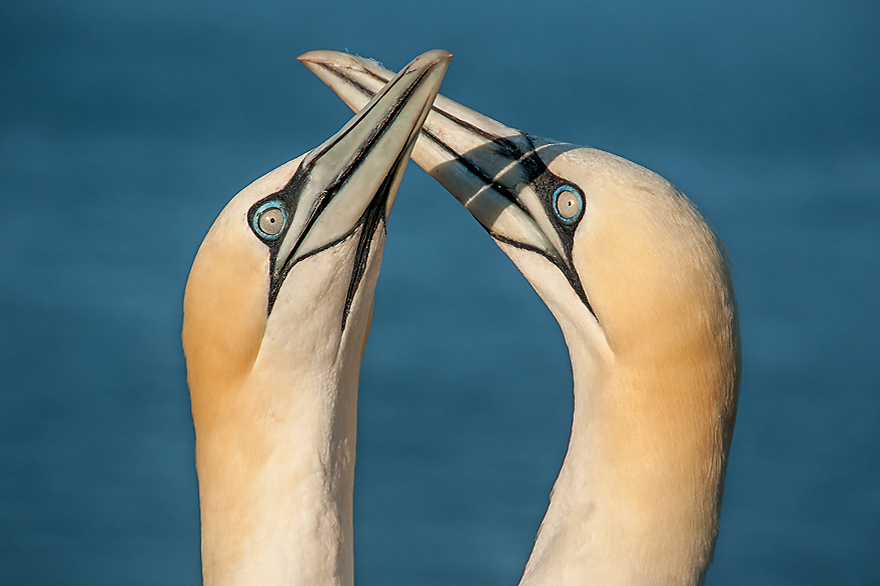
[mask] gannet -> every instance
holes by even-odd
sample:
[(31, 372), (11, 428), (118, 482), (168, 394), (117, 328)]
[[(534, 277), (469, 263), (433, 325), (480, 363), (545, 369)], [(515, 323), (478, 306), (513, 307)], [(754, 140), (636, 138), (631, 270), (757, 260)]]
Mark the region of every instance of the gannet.
[[(737, 310), (728, 262), (722, 243), (693, 204), (666, 180), (639, 165), (602, 151), (533, 137), (438, 95), (411, 157), (466, 207), (525, 276), (557, 319), (570, 353), (574, 386), (574, 411), (569, 446), (521, 580), (521, 586), (618, 585), (701, 585), (712, 559), (717, 535), (725, 473), (736, 413), (741, 365)], [(373, 61), (329, 51), (315, 51), (298, 58), (356, 110), (391, 74)]]
[(349, 123), (320, 146), (266, 174), (235, 196), (220, 214), (199, 248), (186, 286), (182, 338), (186, 359), (196, 437), (196, 458), (201, 512), (203, 577), (206, 586), (349, 585), (353, 583), (352, 515), (358, 374), (372, 315), (373, 298), (385, 239), (385, 228), (410, 152), (448, 66), (449, 53), (438, 50), (419, 56), (389, 81)]

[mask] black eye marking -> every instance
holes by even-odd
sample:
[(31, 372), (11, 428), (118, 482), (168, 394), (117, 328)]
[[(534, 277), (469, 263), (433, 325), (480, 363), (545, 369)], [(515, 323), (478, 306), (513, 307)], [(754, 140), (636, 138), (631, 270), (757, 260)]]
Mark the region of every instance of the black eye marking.
[[(359, 220), (347, 231), (338, 238), (300, 256), (292, 263), (289, 259), (294, 256), (292, 251), (282, 266), (276, 267), (279, 252), (283, 239), (288, 237), (290, 218), (300, 204), (300, 193), (307, 180), (309, 171), (301, 166), (283, 188), (253, 204), (247, 215), (248, 223), (255, 235), (261, 239), (269, 250), (269, 289), (267, 315), (271, 313), (283, 283), (295, 264), (330, 248), (348, 239), (361, 228), (341, 322), (341, 329), (345, 330), (355, 295), (362, 282), (372, 250), (372, 243), (377, 231), (384, 231), (385, 213), (395, 176), (395, 172), (389, 172), (375, 196)], [(316, 198), (305, 225), (292, 248), (296, 250), (304, 236), (314, 224), (331, 199), (334, 193), (345, 184), (341, 181), (333, 186), (333, 191), (324, 191)]]
[[(545, 212), (551, 220), (556, 219), (557, 232), (563, 247), (561, 259), (538, 248), (534, 248), (517, 241), (491, 234), (493, 238), (514, 247), (530, 250), (545, 257), (561, 271), (578, 297), (598, 321), (579, 276), (573, 265), (572, 254), (574, 235), (583, 213), (584, 201), (581, 189), (551, 172), (539, 155), (533, 136), (523, 133), (518, 137), (525, 142), (525, 148), (509, 137), (497, 137), (440, 110), (435, 105), (434, 110), (459, 125), (482, 137), (489, 139), (499, 153), (518, 162), (525, 183), (532, 185), (545, 207)], [(422, 133), (448, 153), (471, 174), (491, 187), (527, 214), (532, 215), (519, 204), (515, 193), (501, 182), (490, 176), (473, 163), (463, 154), (459, 153), (438, 136), (423, 128)], [(555, 207), (561, 190), (570, 190), (579, 197), (579, 211), (570, 218), (561, 217)]]

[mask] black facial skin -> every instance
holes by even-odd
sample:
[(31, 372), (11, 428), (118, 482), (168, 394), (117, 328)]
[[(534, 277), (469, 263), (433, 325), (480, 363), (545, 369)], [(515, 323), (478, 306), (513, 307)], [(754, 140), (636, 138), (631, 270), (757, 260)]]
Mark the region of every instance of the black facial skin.
[[(361, 217), (352, 228), (335, 240), (292, 261), (293, 253), (278, 270), (271, 269), (267, 311), (270, 315), (282, 285), (290, 270), (299, 262), (334, 246), (350, 238), (361, 228), (342, 318), (341, 327), (344, 330), (354, 296), (361, 282), (367, 266), (372, 242), (376, 233), (381, 227), (384, 231), (385, 213), (396, 164), (383, 182), (377, 195), (373, 198)], [(285, 225), (277, 235), (267, 238), (255, 229), (255, 214), (265, 202), (276, 201), (282, 206), (288, 218), (292, 217), (300, 200), (299, 195), (306, 178), (299, 168), (285, 187), (256, 202), (250, 209), (247, 216), (248, 224), (257, 237), (268, 247), (270, 256), (270, 267), (275, 267), (280, 246), (288, 231), (289, 224)], [(332, 198), (328, 189), (317, 199), (314, 207), (309, 214), (309, 219), (303, 232), (293, 248), (294, 252)], [(340, 185), (333, 191), (338, 191)]]
[[(593, 315), (598, 320), (572, 262), (572, 251), (574, 236), (583, 214), (570, 221), (562, 221), (556, 213), (554, 195), (559, 187), (567, 186), (577, 190), (583, 202), (583, 189), (552, 173), (537, 153), (533, 137), (523, 133), (519, 137), (528, 147), (524, 149), (510, 138), (494, 136), (434, 106), (433, 110), (458, 125), (489, 140), (489, 145), (479, 148), (491, 148), (505, 158), (518, 161), (526, 183), (530, 184), (539, 197), (544, 207), (544, 212), (553, 224), (563, 246), (562, 260), (549, 254), (545, 251), (494, 233), (490, 229), (486, 228), (494, 239), (514, 247), (538, 253), (552, 262), (563, 274), (579, 298)], [(534, 220), (531, 214), (518, 203), (515, 193), (496, 178), (490, 177), (470, 160), (466, 154), (459, 153), (424, 127), (422, 133), (439, 146), (455, 157), (455, 164), (462, 166), (481, 181), (502, 195)]]

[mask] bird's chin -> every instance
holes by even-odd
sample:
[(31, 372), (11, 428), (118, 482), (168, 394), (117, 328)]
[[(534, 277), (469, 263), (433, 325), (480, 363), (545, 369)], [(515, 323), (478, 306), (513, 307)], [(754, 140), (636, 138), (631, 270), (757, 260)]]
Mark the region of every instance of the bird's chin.
[[(267, 337), (296, 335), (306, 345), (312, 345), (318, 349), (340, 345), (343, 336), (351, 325), (351, 316), (360, 314), (364, 308), (369, 309), (377, 282), (385, 239), (384, 229), (377, 230), (371, 237), (368, 248), (361, 240), (363, 226), (359, 226), (341, 241), (327, 248), (304, 257), (291, 268), (280, 287), (274, 306), (268, 320)], [(312, 324), (316, 324), (316, 331), (306, 331)], [(360, 268), (353, 270), (354, 265)]]
[(596, 317), (577, 295), (570, 285), (566, 277), (557, 266), (544, 256), (533, 251), (517, 247), (507, 243), (496, 240), (497, 244), (502, 250), (513, 262), (546, 305), (564, 330), (565, 324), (586, 323), (594, 323), (598, 326)]

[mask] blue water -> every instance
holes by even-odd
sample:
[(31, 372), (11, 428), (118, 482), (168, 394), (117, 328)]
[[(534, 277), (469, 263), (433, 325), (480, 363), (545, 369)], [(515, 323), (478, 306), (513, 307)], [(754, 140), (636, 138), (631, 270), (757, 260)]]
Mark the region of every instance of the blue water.
[[(880, 272), (880, 5), (870, 1), (746, 0), (735, 3), (631, 0), (546, 6), (533, 1), (356, 2), (224, 1), (11, 0), (0, 5), (0, 566), (0, 585), (195, 585), (200, 581), (198, 509), (192, 430), (179, 334), (183, 286), (198, 243), (227, 199), (252, 179), (325, 140), (351, 113), (294, 58), (304, 51), (327, 47), (376, 57), (395, 69), (429, 48), (455, 53), (442, 93), (526, 131), (614, 151), (662, 173), (692, 197), (715, 225), (731, 252), (742, 320), (744, 376), (716, 558), (708, 585), (880, 584), (880, 388), (877, 378)], [(413, 164), (404, 179), (390, 228), (370, 341), (362, 371), (355, 524), (357, 584), (516, 584), (566, 445), (571, 407), (570, 372), (564, 344), (554, 320), (510, 262), (450, 196)]]

